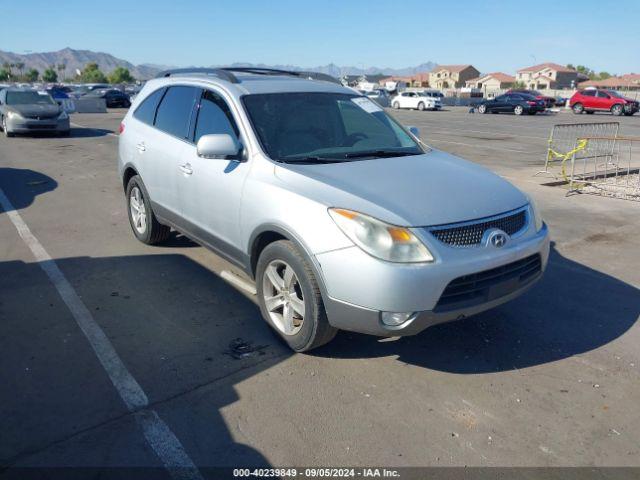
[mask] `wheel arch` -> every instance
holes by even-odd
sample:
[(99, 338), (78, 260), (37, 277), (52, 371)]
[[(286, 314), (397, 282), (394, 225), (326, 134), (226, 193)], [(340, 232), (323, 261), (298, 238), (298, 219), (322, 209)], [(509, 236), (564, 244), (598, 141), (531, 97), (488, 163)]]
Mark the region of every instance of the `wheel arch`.
[(123, 169), (122, 177), (123, 187), (126, 190), (129, 181), (133, 176), (138, 175), (139, 175), (138, 171), (130, 164), (126, 164)]
[(256, 277), (256, 271), (257, 263), (261, 253), (269, 244), (279, 240), (287, 240), (292, 242), (308, 260), (318, 283), (323, 298), (327, 299), (327, 293), (321, 267), (317, 260), (303, 240), (288, 227), (280, 224), (272, 223), (265, 223), (255, 228), (250, 237), (248, 245), (249, 261), (249, 272), (254, 280)]

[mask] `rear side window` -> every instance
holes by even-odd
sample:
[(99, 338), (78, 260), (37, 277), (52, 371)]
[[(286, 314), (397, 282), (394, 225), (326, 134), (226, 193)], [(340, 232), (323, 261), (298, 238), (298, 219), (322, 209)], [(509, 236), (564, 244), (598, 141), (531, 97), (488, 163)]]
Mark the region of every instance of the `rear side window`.
[(195, 131), (195, 142), (197, 143), (201, 136), (209, 134), (228, 134), (234, 137), (238, 138), (238, 130), (228, 106), (225, 101), (216, 94), (210, 91), (205, 91), (201, 99)]
[(155, 121), (155, 126), (161, 130), (182, 139), (188, 138), (191, 117), (196, 99), (196, 94), (200, 90), (193, 87), (183, 86), (175, 86), (168, 89), (161, 102), (158, 108)]
[(153, 125), (155, 118), (157, 107), (166, 89), (162, 88), (155, 91), (148, 96), (134, 112), (133, 116), (140, 121), (149, 125)]
[(581, 92), (583, 96), (587, 96), (594, 97), (595, 95), (595, 91), (593, 90), (585, 90)]

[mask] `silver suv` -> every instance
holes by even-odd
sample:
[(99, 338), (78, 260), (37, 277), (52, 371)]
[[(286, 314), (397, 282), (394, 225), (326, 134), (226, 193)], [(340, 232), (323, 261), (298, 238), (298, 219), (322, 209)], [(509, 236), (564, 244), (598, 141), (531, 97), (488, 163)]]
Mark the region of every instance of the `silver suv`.
[(147, 83), (122, 122), (119, 146), (119, 165), (133, 234), (147, 244), (161, 243), (173, 228), (227, 259), (253, 279), (263, 317), (295, 351), (306, 351), (330, 341), (339, 329), (383, 336), (411, 335), (437, 323), (463, 318), (503, 303), (521, 294), (540, 278), (547, 263), (549, 249), (548, 230), (532, 202), (511, 184), (480, 166), (423, 145), (414, 129), (405, 129), (373, 101), (318, 74), (257, 69), (172, 70)]

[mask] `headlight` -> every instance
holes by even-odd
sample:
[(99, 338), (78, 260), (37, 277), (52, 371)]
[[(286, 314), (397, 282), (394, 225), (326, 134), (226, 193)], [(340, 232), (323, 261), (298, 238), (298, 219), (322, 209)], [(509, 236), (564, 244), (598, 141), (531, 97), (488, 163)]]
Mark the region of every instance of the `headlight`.
[(11, 111), (10, 110), (7, 114), (7, 116), (9, 119), (16, 118), (21, 118), (21, 115), (19, 113)]
[(537, 204), (533, 198), (530, 195), (528, 198), (529, 200), (530, 208), (534, 220), (536, 232), (539, 232), (542, 228), (544, 223)]
[(58, 120), (65, 120), (69, 118), (69, 117), (66, 111), (63, 110), (60, 115), (59, 114)]
[(361, 213), (339, 208), (330, 208), (329, 213), (340, 229), (359, 247), (367, 253), (377, 258), (391, 262), (404, 263), (431, 262), (435, 259), (427, 248), (409, 229), (391, 225)]

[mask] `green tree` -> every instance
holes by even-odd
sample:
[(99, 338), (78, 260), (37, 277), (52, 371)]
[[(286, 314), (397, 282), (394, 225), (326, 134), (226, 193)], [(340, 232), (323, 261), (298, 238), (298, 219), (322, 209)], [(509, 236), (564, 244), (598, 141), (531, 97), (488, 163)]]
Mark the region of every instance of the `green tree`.
[(56, 72), (53, 67), (49, 67), (49, 68), (45, 70), (42, 76), (43, 81), (50, 83), (54, 83), (58, 81), (58, 76)]
[(518, 89), (526, 89), (527, 87), (524, 81), (517, 81), (513, 84), (513, 88)]
[(603, 72), (598, 73), (598, 79), (603, 80), (610, 78), (612, 75), (609, 73), (605, 71), (601, 71)]
[(117, 67), (109, 74), (108, 79), (110, 84), (132, 83), (135, 79), (131, 75), (128, 69), (123, 67)]
[(8, 74), (7, 80), (8, 78), (9, 80), (12, 75), (12, 64), (8, 62), (4, 62), (2, 65), (4, 70), (9, 73)]
[(85, 65), (85, 67), (81, 73), (80, 78), (81, 81), (87, 83), (107, 83), (107, 79), (103, 72), (99, 68), (98, 64), (94, 62), (90, 62)]
[(37, 81), (39, 76), (39, 72), (37, 69), (33, 68), (29, 70), (28, 70), (26, 74), (24, 76), (25, 80), (29, 82), (35, 82)]
[(4, 67), (1, 69), (0, 70), (0, 80), (9, 80), (11, 75), (10, 74), (9, 70)]

